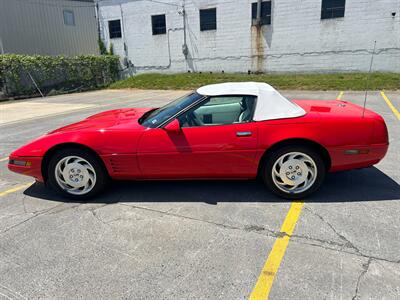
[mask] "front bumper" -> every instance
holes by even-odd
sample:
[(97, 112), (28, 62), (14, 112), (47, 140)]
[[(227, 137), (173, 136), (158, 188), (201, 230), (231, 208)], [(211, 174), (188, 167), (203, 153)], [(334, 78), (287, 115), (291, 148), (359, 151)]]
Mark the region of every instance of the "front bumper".
[[(43, 158), (41, 157), (26, 157), (14, 156), (10, 156), (9, 158), (8, 169), (13, 172), (28, 176), (34, 177), (37, 181), (42, 182), (44, 181), (41, 169), (42, 162)], [(28, 165), (18, 165), (11, 163), (16, 160), (19, 161), (25, 161), (31, 163)]]

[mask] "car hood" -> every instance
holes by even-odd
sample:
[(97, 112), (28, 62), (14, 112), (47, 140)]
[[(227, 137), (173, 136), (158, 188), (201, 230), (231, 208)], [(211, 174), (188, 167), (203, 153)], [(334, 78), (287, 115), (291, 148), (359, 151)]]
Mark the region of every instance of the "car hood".
[(103, 112), (90, 116), (83, 120), (60, 128), (59, 128), (47, 134), (51, 134), (70, 131), (93, 130), (114, 130), (130, 128), (131, 129), (144, 129), (138, 122), (138, 120), (143, 114), (152, 109), (153, 108), (125, 108), (123, 109), (119, 109), (111, 110)]

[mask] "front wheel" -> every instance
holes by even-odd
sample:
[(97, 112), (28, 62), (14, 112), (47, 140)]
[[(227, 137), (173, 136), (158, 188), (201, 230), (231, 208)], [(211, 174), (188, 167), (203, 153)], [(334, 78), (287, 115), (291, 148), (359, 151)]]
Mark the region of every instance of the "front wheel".
[(325, 165), (320, 154), (311, 148), (299, 146), (285, 146), (271, 153), (266, 157), (262, 171), (263, 179), (268, 188), (278, 196), (289, 199), (301, 199), (315, 192), (321, 185), (324, 180), (326, 171)]
[(87, 199), (99, 193), (106, 185), (108, 177), (106, 172), (99, 158), (88, 151), (81, 149), (75, 149), (63, 149), (55, 153), (48, 164), (48, 183), (51, 188), (71, 199)]

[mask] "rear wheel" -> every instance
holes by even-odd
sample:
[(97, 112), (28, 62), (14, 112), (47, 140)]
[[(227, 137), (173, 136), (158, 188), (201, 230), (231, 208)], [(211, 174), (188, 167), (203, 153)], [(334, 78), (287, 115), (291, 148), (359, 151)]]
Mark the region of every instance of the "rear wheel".
[(302, 146), (285, 146), (269, 154), (264, 161), (262, 172), (263, 179), (268, 188), (277, 195), (284, 198), (293, 199), (301, 199), (315, 192), (321, 185), (325, 177), (326, 170), (324, 162), (320, 154), (311, 148)]
[(63, 149), (55, 153), (48, 164), (48, 183), (51, 188), (69, 198), (74, 199), (86, 199), (92, 197), (101, 191), (106, 186), (108, 179), (106, 171), (99, 158), (88, 151), (81, 149), (67, 148), (69, 149)]

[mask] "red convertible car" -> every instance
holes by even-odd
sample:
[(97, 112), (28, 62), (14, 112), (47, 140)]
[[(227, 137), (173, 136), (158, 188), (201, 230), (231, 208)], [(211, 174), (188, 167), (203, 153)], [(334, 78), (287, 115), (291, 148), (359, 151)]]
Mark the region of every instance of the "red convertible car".
[(11, 171), (31, 176), (70, 198), (87, 198), (99, 193), (110, 179), (136, 180), (191, 179), (250, 179), (260, 176), (271, 191), (284, 198), (303, 198), (317, 190), (321, 185), (327, 172), (369, 167), (379, 162), (388, 150), (388, 133), (384, 120), (376, 113), (345, 101), (288, 100), (267, 83), (226, 83), (205, 86), (161, 108), (128, 108), (108, 111), (91, 116), (81, 121), (53, 131), (16, 150), (10, 155), (8, 167)]

